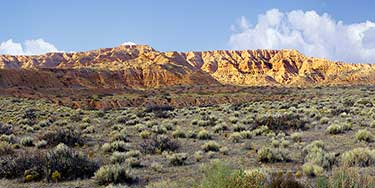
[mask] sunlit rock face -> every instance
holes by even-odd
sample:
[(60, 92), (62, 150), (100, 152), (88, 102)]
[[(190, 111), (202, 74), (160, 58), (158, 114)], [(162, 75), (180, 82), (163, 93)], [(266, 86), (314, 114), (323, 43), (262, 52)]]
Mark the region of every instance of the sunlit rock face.
[(0, 87), (13, 87), (17, 86), (55, 88), (65, 87), (72, 88), (120, 88), (124, 87), (137, 88), (151, 88), (180, 85), (212, 85), (225, 84), (249, 86), (260, 86), (268, 85), (291, 86), (328, 85), (375, 84), (375, 66), (367, 64), (352, 64), (340, 62), (333, 62), (326, 59), (307, 57), (295, 50), (243, 50), (239, 51), (227, 50), (221, 50), (198, 52), (160, 52), (147, 45), (123, 45), (113, 48), (106, 48), (84, 52), (70, 53), (50, 53), (34, 56), (22, 56), (0, 55)]

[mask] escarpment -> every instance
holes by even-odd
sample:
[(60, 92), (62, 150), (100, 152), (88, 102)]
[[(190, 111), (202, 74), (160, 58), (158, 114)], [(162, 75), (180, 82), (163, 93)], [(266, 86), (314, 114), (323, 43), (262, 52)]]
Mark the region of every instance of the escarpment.
[(371, 84), (375, 84), (375, 66), (367, 64), (352, 64), (340, 62), (333, 62), (326, 59), (307, 57), (295, 50), (220, 50), (197, 52), (160, 52), (146, 45), (123, 45), (113, 48), (106, 48), (84, 52), (70, 53), (48, 53), (43, 55), (29, 56), (22, 56), (0, 55), (0, 88), (18, 87), (41, 88), (129, 88), (143, 89), (183, 85), (191, 86), (202, 85), (218, 85), (223, 84), (227, 85), (248, 86), (297, 86)]

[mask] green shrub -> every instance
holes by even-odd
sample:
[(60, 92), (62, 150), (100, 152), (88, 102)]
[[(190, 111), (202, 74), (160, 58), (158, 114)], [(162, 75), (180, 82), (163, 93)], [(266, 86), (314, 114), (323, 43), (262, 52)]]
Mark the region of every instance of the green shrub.
[(302, 133), (297, 132), (292, 134), (291, 135), (291, 139), (295, 142), (301, 142), (302, 140)]
[(121, 141), (128, 142), (129, 140), (129, 135), (125, 132), (127, 131), (126, 129), (122, 129), (120, 132), (114, 131), (115, 133), (111, 136), (111, 140), (112, 142), (115, 141)]
[(51, 180), (54, 182), (58, 182), (61, 178), (61, 174), (57, 171), (54, 171), (51, 176)]
[(177, 188), (186, 187), (181, 185), (181, 182), (175, 181), (169, 179), (165, 180), (164, 179), (156, 182), (152, 182), (148, 184), (145, 188)]
[(302, 166), (302, 170), (306, 176), (312, 176), (310, 177), (320, 176), (324, 174), (324, 169), (320, 166), (313, 163), (308, 163), (310, 162), (306, 163)]
[(374, 136), (371, 132), (366, 129), (362, 129), (364, 130), (359, 130), (356, 134), (355, 136), (358, 141), (372, 142), (374, 140)]
[(261, 162), (272, 162), (270, 163), (276, 162), (280, 162), (284, 161), (287, 162), (291, 160), (284, 149), (277, 148), (263, 147), (257, 151), (257, 160)]
[(330, 134), (336, 134), (343, 133), (344, 131), (342, 127), (343, 126), (341, 126), (337, 124), (333, 124), (331, 125), (326, 128), (326, 132)]
[(32, 146), (34, 146), (33, 142), (33, 138), (29, 136), (28, 136), (21, 138), (20, 143), (21, 145), (29, 147)]
[(202, 127), (215, 126), (217, 121), (217, 118), (213, 116), (210, 116), (204, 115), (201, 120), (200, 120), (197, 122), (198, 126)]
[(234, 176), (235, 177), (230, 179), (231, 184), (232, 184), (235, 186), (246, 188), (264, 188), (268, 186), (269, 184), (268, 180), (267, 179), (269, 176), (268, 172), (266, 170), (262, 169), (251, 169), (253, 170), (240, 171)]
[(285, 148), (289, 147), (290, 143), (288, 140), (282, 139), (280, 145), (281, 143), (281, 147)]
[(95, 176), (94, 177), (96, 181), (99, 185), (107, 185), (111, 183), (118, 184), (118, 183), (122, 183), (131, 184), (135, 179), (131, 174), (129, 169), (126, 168), (126, 167), (119, 164), (114, 164), (112, 165), (107, 165), (100, 167), (100, 169), (95, 172)]
[(203, 152), (201, 151), (196, 151), (194, 154), (194, 160), (195, 158), (196, 162), (199, 162), (203, 159), (204, 155), (203, 157)]
[(231, 187), (231, 186), (228, 180), (232, 177), (235, 172), (235, 170), (227, 165), (223, 163), (218, 161), (215, 161), (210, 164), (204, 166), (203, 177), (199, 187), (202, 188), (227, 188)]
[(229, 138), (229, 140), (230, 140), (235, 143), (237, 143), (241, 142), (242, 138), (242, 137), (241, 133), (237, 132), (235, 132), (231, 134)]
[(313, 141), (309, 144), (304, 147), (302, 152), (306, 155), (307, 153), (315, 148), (320, 148), (325, 149), (325, 143), (321, 140), (317, 140)]
[(111, 152), (111, 147), (110, 143), (104, 143), (101, 147), (103, 151), (107, 153), (110, 152)]
[(35, 145), (36, 147), (40, 149), (41, 148), (46, 148), (48, 145), (47, 141), (43, 140), (38, 141)]
[(372, 121), (370, 125), (371, 128), (375, 128), (375, 121)]
[(266, 126), (260, 126), (258, 127), (252, 131), (255, 136), (263, 135), (264, 136), (271, 132), (273, 132)]
[(340, 124), (334, 123), (327, 127), (326, 132), (330, 134), (338, 134), (343, 133), (348, 130), (351, 130), (352, 126), (351, 124)]
[(185, 164), (187, 159), (188, 159), (188, 157), (187, 153), (173, 153), (168, 156), (169, 163), (175, 166), (180, 166)]
[(327, 117), (323, 117), (320, 119), (320, 123), (323, 124), (328, 124), (330, 119)]
[(328, 178), (324, 176), (319, 176), (321, 177), (317, 177), (315, 183), (315, 187), (318, 188), (329, 188), (329, 182)]
[(347, 168), (343, 167), (345, 168), (339, 168), (334, 170), (332, 174), (329, 178), (329, 184), (330, 185), (325, 188), (371, 188), (375, 187), (375, 177), (370, 175), (361, 174), (357, 168)]
[(375, 150), (371, 150), (367, 148), (355, 148), (355, 149), (348, 151), (344, 152), (341, 157), (341, 161), (342, 165), (352, 167), (352, 166), (365, 167), (370, 166), (375, 164)]
[(119, 152), (115, 151), (117, 152), (113, 152), (110, 158), (110, 160), (112, 164), (121, 163), (125, 162), (125, 160), (129, 157), (127, 157), (125, 152)]
[(173, 137), (176, 138), (185, 138), (186, 136), (186, 135), (184, 131), (180, 129), (176, 129), (172, 134)]
[(164, 126), (160, 125), (154, 125), (154, 127), (153, 125), (151, 129), (152, 131), (153, 132), (157, 134), (163, 134), (167, 133), (168, 129)]
[(326, 150), (324, 146), (324, 142), (323, 142), (319, 140), (318, 141), (314, 141), (308, 145), (303, 148), (303, 152), (304, 162), (316, 165), (322, 167), (326, 169), (330, 169), (336, 161), (335, 154), (327, 151)]
[(206, 127), (211, 125), (211, 122), (209, 121), (203, 120), (201, 120), (197, 122), (198, 126), (202, 127)]
[(150, 154), (161, 153), (164, 151), (176, 151), (179, 147), (180, 146), (178, 142), (175, 140), (170, 139), (168, 136), (162, 135), (157, 135), (159, 136), (155, 136), (150, 139), (146, 139), (142, 144), (141, 142), (140, 148), (141, 148), (143, 153)]
[(116, 151), (123, 152), (128, 151), (129, 145), (123, 141), (115, 141), (111, 143), (111, 150), (112, 152)]
[(2, 134), (4, 135), (0, 135), (0, 142), (15, 143), (16, 143), (16, 139), (15, 135), (12, 134), (8, 135)]
[(274, 147), (279, 147), (280, 145), (280, 141), (276, 139), (272, 139), (271, 141), (271, 145)]
[(233, 125), (233, 131), (235, 132), (239, 132), (247, 130), (246, 129), (246, 127), (242, 125)]
[(125, 165), (126, 163), (129, 167), (134, 168), (138, 168), (142, 167), (141, 160), (139, 158), (133, 157), (128, 157), (125, 161)]
[(139, 150), (131, 150), (125, 153), (125, 154), (127, 158), (133, 157), (137, 158), (140, 157), (141, 153)]
[(229, 148), (227, 147), (221, 147), (220, 149), (220, 153), (224, 155), (228, 155), (229, 151)]
[(201, 148), (206, 152), (207, 152), (211, 151), (216, 152), (220, 150), (220, 145), (218, 144), (214, 141), (209, 141), (205, 143), (204, 143)]
[(238, 118), (236, 117), (232, 117), (234, 116), (230, 117), (229, 116), (229, 120), (232, 124), (236, 124), (238, 122)]
[(276, 181), (268, 182), (267, 178), (268, 174), (261, 170), (244, 171), (239, 169), (239, 170), (235, 169), (224, 163), (217, 161), (216, 161), (204, 166), (203, 177), (198, 187), (201, 188), (257, 188), (278, 187), (273, 185), (283, 185), (280, 187), (289, 187), (282, 181), (278, 184)]
[(211, 134), (206, 130), (202, 130), (198, 132), (197, 137), (198, 139), (203, 140), (207, 140), (212, 138)]
[(11, 145), (9, 143), (5, 142), (0, 142), (0, 156), (9, 155), (14, 154), (15, 152)]
[(37, 170), (39, 169), (28, 169), (30, 170), (25, 170), (24, 173), (24, 180), (25, 182), (38, 181), (42, 179), (44, 174), (39, 171), (41, 169)]
[(146, 139), (150, 137), (151, 136), (151, 132), (150, 132), (146, 130), (143, 131), (139, 133), (141, 134), (139, 134), (141, 138)]
[(219, 124), (213, 127), (213, 129), (215, 133), (224, 132), (226, 130), (228, 130), (228, 126), (227, 125), (222, 123), (223, 124)]
[(104, 152), (116, 152), (114, 151), (123, 152), (128, 151), (129, 147), (129, 145), (123, 141), (113, 141), (115, 142), (107, 143), (103, 144), (102, 148)]
[(240, 133), (242, 137), (242, 138), (247, 139), (251, 139), (253, 137), (253, 133), (250, 131), (241, 131)]

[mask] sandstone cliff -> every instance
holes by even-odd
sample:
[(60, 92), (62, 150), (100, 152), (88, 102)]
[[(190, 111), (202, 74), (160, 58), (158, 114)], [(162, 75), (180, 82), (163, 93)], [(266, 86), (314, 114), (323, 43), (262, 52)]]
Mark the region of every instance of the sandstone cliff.
[(307, 57), (295, 50), (246, 50), (240, 51), (224, 50), (197, 52), (160, 52), (146, 45), (123, 45), (113, 48), (107, 48), (84, 52), (70, 53), (51, 53), (35, 56), (22, 56), (0, 55), (0, 88), (7, 88), (13, 87), (48, 88), (150, 88), (179, 85), (213, 85), (224, 84), (250, 86), (268, 85), (291, 86), (326, 85), (375, 84), (375, 66), (366, 64), (351, 64), (331, 61), (317, 58)]

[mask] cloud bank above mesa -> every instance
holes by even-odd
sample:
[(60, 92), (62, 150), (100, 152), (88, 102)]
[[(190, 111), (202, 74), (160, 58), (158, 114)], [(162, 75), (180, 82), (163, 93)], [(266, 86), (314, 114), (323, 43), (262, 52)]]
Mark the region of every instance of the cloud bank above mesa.
[[(50, 43), (45, 41), (44, 39), (28, 40), (24, 41), (23, 43), (15, 42), (14, 43), (13, 39), (10, 39), (1, 43), (0, 44), (0, 54), (17, 55), (38, 55), (47, 53), (52, 52), (64, 52), (62, 51), (57, 49), (54, 45)], [(120, 45), (136, 45), (136, 43), (129, 41), (125, 42)]]
[(46, 53), (51, 52), (59, 52), (56, 47), (52, 44), (47, 42), (42, 39), (31, 40), (27, 40), (22, 43), (15, 42), (11, 39), (7, 40), (7, 41), (0, 43), (0, 54), (19, 55), (37, 55)]
[[(237, 24), (231, 26), (233, 32), (229, 39), (229, 45), (231, 49), (296, 49), (306, 55), (325, 58), (336, 61), (342, 61), (354, 63), (375, 63), (375, 22), (370, 21), (366, 21), (358, 23), (346, 24), (341, 21), (337, 21), (329, 15), (325, 13), (320, 15), (314, 11), (308, 11), (296, 10), (288, 12), (282, 12), (277, 9), (271, 9), (260, 15), (254, 24), (250, 24), (248, 20), (244, 17), (238, 20)], [(42, 39), (28, 40), (21, 43), (10, 39), (0, 43), (0, 54), (23, 55), (37, 55), (52, 52), (62, 52), (52, 44)], [(135, 45), (135, 42), (125, 42), (121, 45)]]
[(375, 63), (375, 23), (370, 21), (351, 24), (345, 24), (341, 21), (336, 21), (329, 15), (325, 13), (320, 15), (314, 11), (308, 11), (296, 10), (288, 12), (282, 12), (277, 9), (272, 9), (263, 14), (258, 16), (257, 24), (251, 25), (245, 17), (241, 17), (236, 24), (231, 26), (233, 32), (229, 40), (229, 44), (232, 49), (296, 49), (308, 56), (320, 57), (338, 61), (343, 61), (355, 63)]

